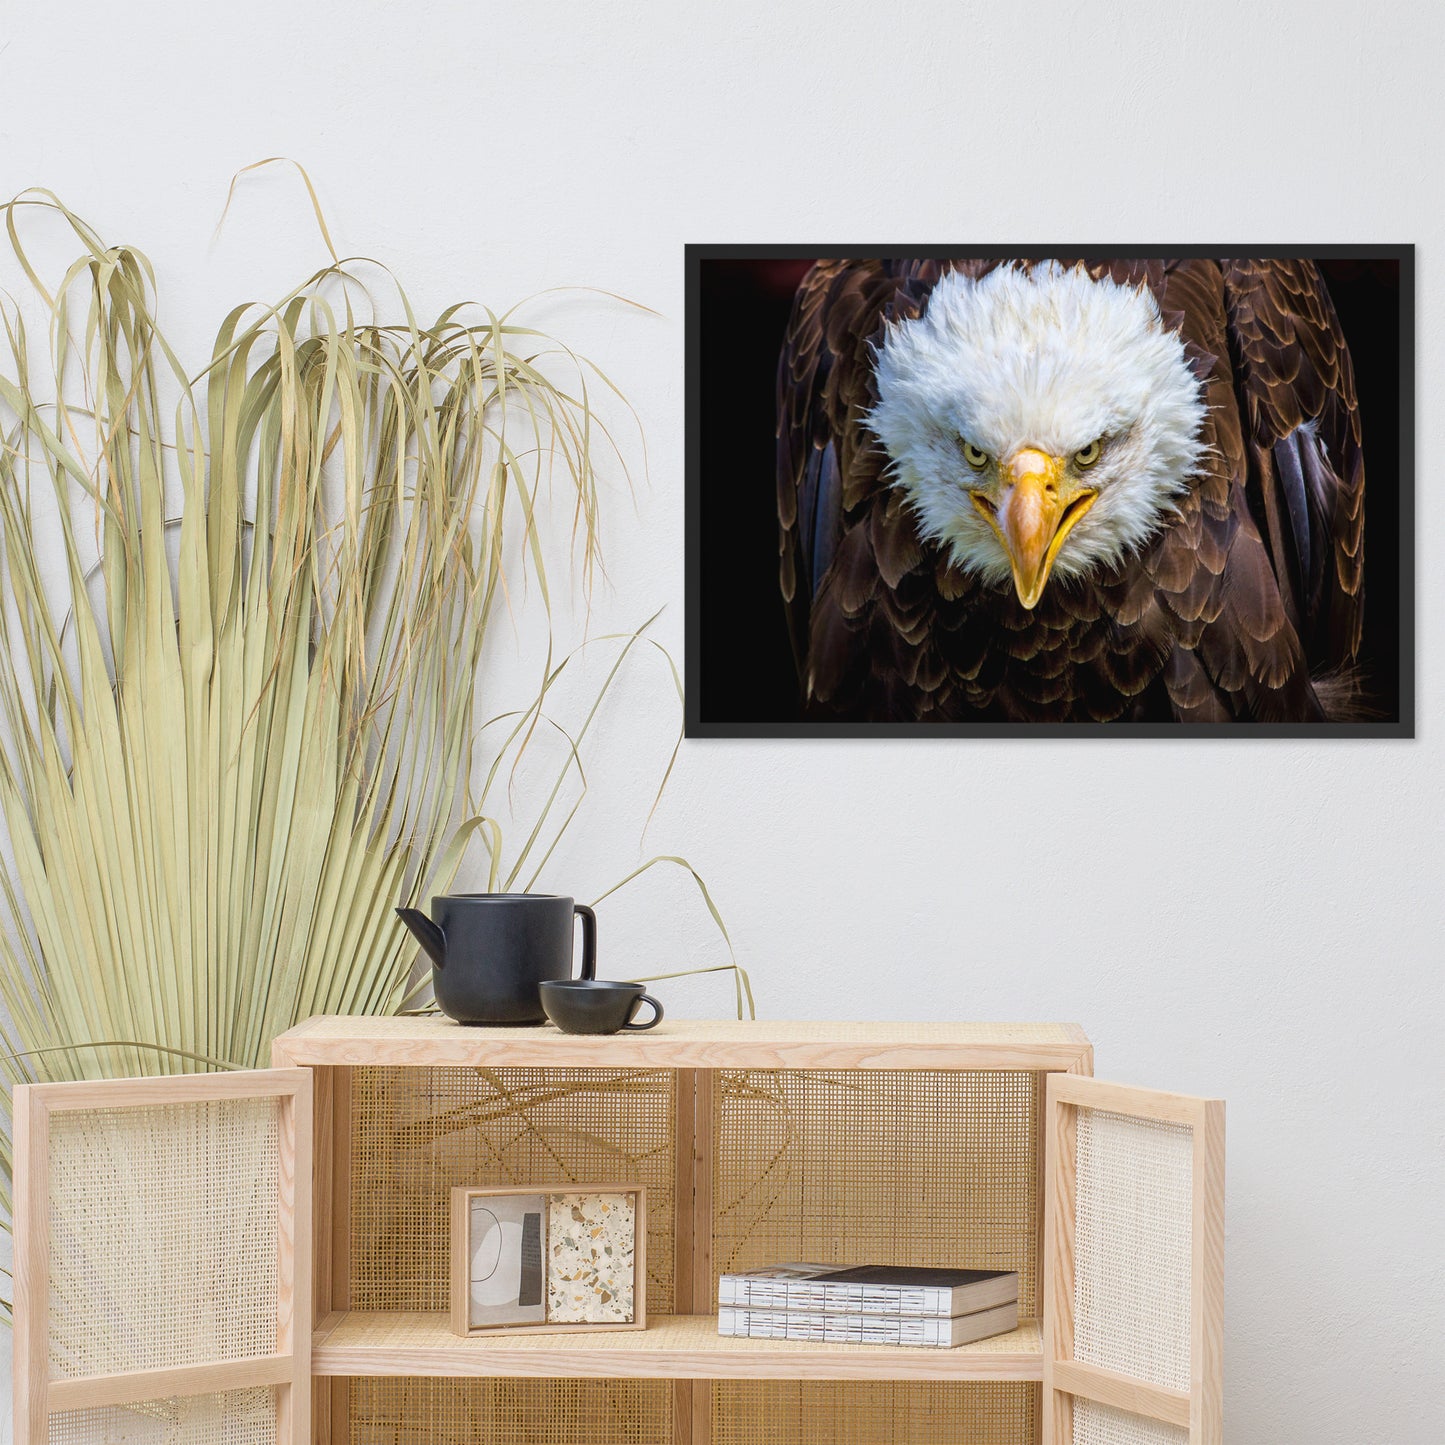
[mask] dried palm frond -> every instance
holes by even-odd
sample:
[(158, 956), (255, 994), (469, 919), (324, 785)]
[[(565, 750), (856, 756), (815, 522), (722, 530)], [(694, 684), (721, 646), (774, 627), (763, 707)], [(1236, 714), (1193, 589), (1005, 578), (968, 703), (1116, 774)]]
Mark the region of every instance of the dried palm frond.
[[(571, 386), (554, 381), (539, 359), (553, 344), (509, 314), (451, 308), (423, 326), (396, 287), (397, 325), (378, 324), (356, 268), (335, 260), (274, 307), (238, 307), (222, 323), (208, 367), (191, 377), (158, 328), (154, 273), (141, 252), (109, 245), (47, 192), (30, 192), (4, 209), (10, 245), (34, 295), (2, 309), (9, 358), (0, 374), (0, 808), (14, 861), (0, 873), (0, 1045), (8, 1081), (265, 1064), (272, 1036), (313, 1013), (393, 1012), (404, 1004), (415, 948), (392, 914), (394, 903), (445, 889), (480, 818), (463, 827), (476, 722), (475, 676), (514, 566), (550, 604), (536, 496), (552, 476), (566, 486), (575, 563), (585, 577), (598, 556), (594, 448), (610, 440), (588, 406), (588, 381), (606, 380), (574, 357)], [(20, 236), (31, 207), (64, 219), (82, 252), (54, 292), (43, 284)], [(39, 309), (47, 334), (37, 347), (23, 319)], [(0, 1136), (8, 1218), (9, 1127)]]

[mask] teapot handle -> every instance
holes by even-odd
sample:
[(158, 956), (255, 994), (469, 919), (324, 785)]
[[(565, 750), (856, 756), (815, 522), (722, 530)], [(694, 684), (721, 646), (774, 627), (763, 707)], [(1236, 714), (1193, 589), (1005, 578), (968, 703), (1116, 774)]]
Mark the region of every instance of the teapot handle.
[(582, 919), (583, 927), (583, 957), (581, 971), (579, 977), (584, 980), (595, 980), (596, 958), (596, 917), (592, 908), (583, 904), (575, 904), (574, 913)]

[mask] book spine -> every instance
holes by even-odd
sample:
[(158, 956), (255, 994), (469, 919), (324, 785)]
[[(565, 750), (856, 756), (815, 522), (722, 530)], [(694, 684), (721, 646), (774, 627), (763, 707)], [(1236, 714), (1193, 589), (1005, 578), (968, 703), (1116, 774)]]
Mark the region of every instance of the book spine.
[(719, 1304), (740, 1308), (892, 1316), (949, 1318), (955, 1313), (951, 1290), (934, 1287), (910, 1287), (849, 1284), (829, 1284), (821, 1281), (721, 1275), (719, 1282)]
[(723, 1307), (719, 1312), (719, 1334), (724, 1336), (832, 1343), (869, 1343), (899, 1346), (947, 1348), (952, 1344), (952, 1320), (928, 1318), (899, 1319), (864, 1315), (805, 1313)]

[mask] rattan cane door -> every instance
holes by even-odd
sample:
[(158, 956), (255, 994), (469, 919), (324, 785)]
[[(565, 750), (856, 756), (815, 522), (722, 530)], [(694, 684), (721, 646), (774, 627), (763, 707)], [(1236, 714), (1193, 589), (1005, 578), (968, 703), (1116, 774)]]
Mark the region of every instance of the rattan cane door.
[(15, 1094), (15, 1326), (15, 1445), (309, 1445), (312, 1073), (300, 1068), (17, 1087)]
[(1222, 1102), (1117, 1086), (1089, 1078), (1055, 1073), (1047, 1081), (1043, 1436), (1045, 1445), (1222, 1445), (1222, 1358), (1224, 1115)]

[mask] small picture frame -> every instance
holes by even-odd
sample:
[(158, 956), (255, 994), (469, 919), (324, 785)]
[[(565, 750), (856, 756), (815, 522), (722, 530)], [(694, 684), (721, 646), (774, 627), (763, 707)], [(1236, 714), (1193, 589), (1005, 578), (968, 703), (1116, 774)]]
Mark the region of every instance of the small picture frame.
[(451, 1329), (463, 1336), (497, 1332), (579, 1332), (645, 1329), (646, 1239), (645, 1190), (638, 1185), (456, 1187), (451, 1190)]

